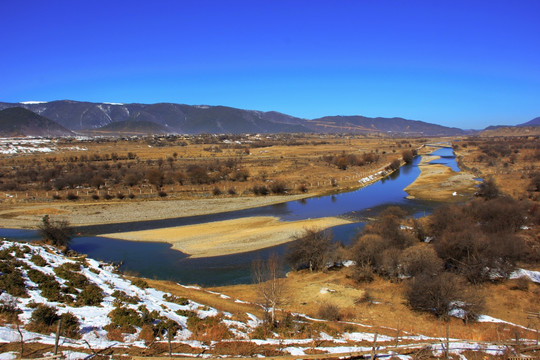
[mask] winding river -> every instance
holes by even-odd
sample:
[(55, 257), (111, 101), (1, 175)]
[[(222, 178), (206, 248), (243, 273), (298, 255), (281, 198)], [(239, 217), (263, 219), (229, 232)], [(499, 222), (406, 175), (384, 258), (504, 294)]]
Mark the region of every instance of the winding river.
[[(162, 243), (134, 242), (98, 237), (94, 235), (108, 233), (141, 230), (186, 225), (253, 216), (275, 216), (288, 221), (331, 216), (344, 216), (355, 221), (351, 224), (343, 225), (332, 228), (335, 240), (347, 244), (352, 241), (368, 219), (375, 216), (386, 207), (396, 205), (406, 209), (411, 216), (422, 216), (432, 211), (439, 203), (407, 199), (407, 193), (403, 190), (417, 178), (420, 172), (418, 167), (421, 157), (417, 156), (412, 164), (403, 166), (395, 173), (369, 186), (350, 192), (312, 198), (256, 208), (217, 214), (150, 221), (78, 227), (75, 232), (83, 234), (73, 239), (72, 248), (93, 258), (109, 262), (122, 262), (121, 271), (130, 272), (144, 277), (175, 281), (185, 284), (198, 284), (204, 286), (216, 286), (251, 282), (250, 269), (253, 260), (266, 258), (272, 253), (282, 254), (287, 248), (287, 244), (247, 253), (207, 258), (191, 258), (180, 252), (172, 249), (170, 244)], [(442, 163), (455, 170), (460, 171), (451, 148), (442, 148), (432, 153), (442, 157), (432, 163)], [(37, 231), (7, 229), (0, 229), (0, 236), (15, 239), (36, 239)]]

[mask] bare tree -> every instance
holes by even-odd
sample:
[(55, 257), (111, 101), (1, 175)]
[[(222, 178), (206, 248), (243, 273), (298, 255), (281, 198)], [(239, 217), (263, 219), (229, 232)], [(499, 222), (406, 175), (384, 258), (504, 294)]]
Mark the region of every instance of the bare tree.
[(257, 284), (259, 295), (269, 316), (270, 324), (275, 325), (276, 323), (276, 309), (284, 300), (284, 292), (283, 267), (277, 255), (273, 254), (265, 261), (259, 259), (252, 262), (252, 274), (254, 282)]
[(313, 271), (323, 270), (327, 264), (333, 257), (335, 248), (332, 242), (333, 237), (331, 231), (322, 231), (308, 230), (306, 234), (290, 245), (287, 252), (286, 257), (287, 262), (295, 269), (300, 269), (306, 267)]
[(38, 225), (38, 229), (44, 241), (48, 242), (57, 247), (64, 248), (67, 250), (70, 244), (72, 235), (73, 235), (73, 230), (70, 226), (69, 222), (62, 220), (56, 221), (50, 220), (49, 215), (44, 215), (42, 219), (42, 224)]

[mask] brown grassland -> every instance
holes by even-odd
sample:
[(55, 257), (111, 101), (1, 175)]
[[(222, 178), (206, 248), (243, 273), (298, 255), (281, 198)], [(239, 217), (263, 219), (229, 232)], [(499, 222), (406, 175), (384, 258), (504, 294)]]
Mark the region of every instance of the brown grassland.
[[(0, 218), (4, 227), (28, 228), (36, 226), (43, 215), (50, 214), (76, 225), (146, 220), (233, 210), (359, 188), (358, 180), (384, 169), (394, 160), (401, 158), (403, 150), (420, 148), (427, 139), (391, 139), (378, 137), (307, 135), (234, 136), (152, 137), (140, 139), (112, 139), (96, 141), (79, 141), (61, 142), (57, 144), (59, 151), (49, 154), (0, 155)], [(198, 200), (193, 203), (178, 200)]]

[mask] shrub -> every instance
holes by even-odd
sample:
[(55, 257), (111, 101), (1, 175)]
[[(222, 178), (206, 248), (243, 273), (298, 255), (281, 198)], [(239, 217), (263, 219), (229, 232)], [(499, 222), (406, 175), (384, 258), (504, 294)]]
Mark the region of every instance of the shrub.
[(235, 189), (231, 187), (232, 188), (229, 188), (227, 192), (228, 192), (229, 195), (236, 195), (237, 193)]
[(141, 330), (138, 336), (138, 340), (140, 340), (144, 341), (145, 345), (147, 345), (154, 341), (155, 337), (154, 334), (154, 330), (152, 326), (148, 325), (144, 325), (141, 329)]
[(313, 230), (308, 230), (305, 235), (297, 239), (289, 246), (285, 255), (286, 261), (295, 269), (309, 268), (312, 271), (323, 270), (327, 264), (332, 259), (334, 247), (332, 243), (332, 233), (329, 231), (318, 232)]
[(149, 287), (148, 283), (145, 280), (141, 279), (136, 279), (131, 282), (132, 284), (133, 285), (138, 287), (142, 289), (145, 289)]
[(0, 301), (0, 315), (9, 323), (13, 323), (17, 321), (18, 315), (22, 313), (22, 310), (18, 308), (17, 301), (15, 297), (4, 296)]
[(124, 331), (129, 332), (134, 332), (134, 326), (139, 327), (143, 325), (141, 318), (136, 310), (135, 310), (121, 306), (117, 307), (108, 314), (108, 316), (111, 320), (110, 326), (112, 327), (120, 328)]
[(94, 200), (99, 200), (100, 199), (99, 195), (95, 194), (92, 194), (91, 198)]
[(107, 193), (104, 195), (103, 194), (103, 198), (106, 200), (110, 200), (114, 197), (113, 196)]
[(404, 162), (408, 164), (412, 163), (413, 160), (415, 155), (414, 155), (413, 151), (409, 149), (410, 150), (407, 150), (403, 151), (402, 156)]
[(369, 305), (373, 303), (374, 301), (374, 299), (369, 290), (364, 290), (364, 291), (361, 297), (355, 300), (354, 304), (367, 304)]
[(31, 269), (26, 272), (31, 281), (37, 284), (42, 296), (51, 301), (64, 301), (64, 296), (60, 292), (61, 287), (54, 276), (46, 274), (38, 270)]
[(163, 198), (164, 197), (168, 196), (166, 195), (168, 194), (164, 191), (158, 191), (158, 196)]
[(476, 194), (479, 197), (481, 197), (487, 200), (494, 199), (500, 196), (500, 191), (495, 182), (493, 179), (487, 179), (482, 182), (479, 186), (479, 188)]
[(176, 304), (186, 306), (184, 305), (189, 305), (189, 300), (183, 297), (178, 297), (174, 295), (166, 294), (164, 294), (163, 297), (165, 301), (171, 302)]
[(423, 243), (418, 244), (404, 250), (401, 256), (402, 271), (404, 275), (413, 276), (423, 273), (432, 274), (437, 274), (441, 269), (442, 271), (443, 261), (438, 257), (434, 248), (430, 245)]
[(77, 299), (78, 304), (85, 306), (100, 306), (104, 298), (103, 293), (100, 287), (94, 284), (90, 284), (85, 286), (83, 290), (78, 294)]
[(188, 329), (194, 334), (195, 338), (202, 341), (211, 340), (221, 340), (233, 337), (228, 328), (221, 320), (221, 316), (211, 317), (207, 317), (203, 319), (195, 316), (193, 317), (188, 317), (187, 321)]
[(278, 181), (275, 182), (270, 185), (270, 190), (275, 194), (284, 194), (287, 192), (287, 188), (284, 182)]
[(70, 269), (76, 268), (76, 269), (80, 270), (80, 265), (73, 263), (65, 263), (54, 269), (56, 275), (68, 281), (68, 286), (76, 288), (82, 289), (88, 285), (89, 283), (88, 279), (82, 274), (76, 272)]
[(396, 170), (400, 168), (401, 164), (400, 160), (399, 159), (395, 159), (390, 163), (389, 168), (392, 170)]
[(117, 199), (120, 199), (121, 200), (125, 198), (125, 195), (123, 193), (119, 192), (116, 194)]
[(124, 292), (120, 290), (116, 290), (112, 293), (112, 297), (116, 298), (115, 299), (115, 303), (117, 303), (120, 305), (123, 303), (133, 304), (137, 304), (141, 301), (138, 297), (134, 296), (130, 296), (128, 295)]
[(69, 192), (68, 193), (66, 196), (67, 199), (73, 201), (78, 200), (79, 198), (79, 196), (73, 193)]
[(60, 315), (61, 323), (61, 330), (64, 335), (69, 338), (76, 339), (80, 339), (80, 324), (79, 320), (76, 316), (69, 312)]
[(42, 304), (38, 304), (32, 313), (29, 324), (28, 326), (29, 330), (45, 334), (49, 334), (55, 332), (56, 330), (55, 326), (60, 317), (56, 312), (56, 309), (50, 306)]
[(380, 274), (389, 278), (396, 278), (399, 276), (400, 268), (400, 259), (402, 251), (401, 249), (395, 247), (391, 247), (384, 250), (381, 255), (380, 264), (378, 271)]
[(331, 321), (337, 321), (341, 320), (342, 317), (339, 310), (339, 307), (335, 305), (326, 303), (321, 305), (318, 311), (318, 314), (320, 318)]
[(27, 297), (27, 293), (24, 279), (20, 270), (14, 267), (13, 264), (8, 265), (4, 263), (0, 269), (0, 289), (4, 290), (9, 294), (13, 296), (23, 297)]
[(447, 318), (454, 311), (462, 312), (463, 317), (467, 320), (474, 320), (480, 313), (483, 306), (483, 298), (471, 289), (467, 288), (461, 279), (457, 275), (445, 272), (436, 276), (429, 274), (421, 274), (410, 281), (406, 296), (411, 307), (416, 310), (431, 312), (436, 316), (440, 318)]
[(361, 265), (355, 266), (353, 270), (351, 275), (352, 279), (359, 283), (365, 283), (372, 282), (374, 279), (374, 273), (372, 267), (368, 264), (363, 264)]
[(213, 190), (213, 195), (216, 196), (222, 195), (223, 192), (218, 188), (220, 187), (215, 186)]
[(136, 197), (135, 196), (133, 193), (129, 193), (128, 198), (132, 199)]
[(269, 194), (270, 190), (265, 186), (263, 185), (257, 186), (259, 185), (255, 185), (254, 187), (253, 185), (252, 192), (256, 195), (261, 195), (265, 196)]
[(46, 266), (48, 264), (46, 260), (38, 254), (33, 254), (30, 260), (37, 266), (42, 267)]
[(380, 265), (381, 261), (380, 257), (383, 251), (387, 246), (387, 244), (380, 235), (376, 234), (365, 234), (360, 237), (352, 247), (353, 258), (359, 266), (368, 266), (372, 267), (376, 269)]
[(42, 224), (38, 228), (39, 231), (44, 241), (48, 242), (55, 246), (60, 247), (68, 248), (71, 240), (72, 233), (73, 233), (72, 229), (67, 221), (54, 221), (50, 220), (49, 216), (45, 215), (42, 219)]

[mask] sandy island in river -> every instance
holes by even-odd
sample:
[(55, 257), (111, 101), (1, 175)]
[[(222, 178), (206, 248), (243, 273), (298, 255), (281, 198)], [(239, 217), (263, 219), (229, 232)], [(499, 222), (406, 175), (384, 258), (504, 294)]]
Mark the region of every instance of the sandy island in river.
[(422, 172), (415, 181), (404, 189), (408, 193), (410, 198), (415, 198), (424, 200), (443, 201), (458, 201), (463, 199), (463, 196), (471, 196), (476, 190), (475, 186), (479, 183), (473, 174), (463, 171), (455, 172), (446, 165), (438, 164), (430, 164), (430, 162), (438, 159), (441, 157), (428, 155), (422, 155), (422, 159), (418, 166)]
[(208, 257), (226, 255), (252, 251), (282, 244), (288, 242), (305, 233), (306, 229), (320, 230), (339, 225), (350, 223), (350, 221), (335, 217), (329, 217), (288, 222), (279, 220), (279, 218), (267, 216), (268, 217), (252, 217), (167, 228), (110, 234), (106, 234), (101, 236), (112, 238), (135, 241), (167, 242), (173, 245), (173, 248), (194, 257)]

